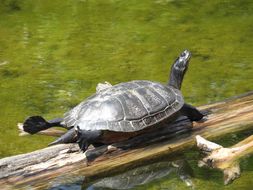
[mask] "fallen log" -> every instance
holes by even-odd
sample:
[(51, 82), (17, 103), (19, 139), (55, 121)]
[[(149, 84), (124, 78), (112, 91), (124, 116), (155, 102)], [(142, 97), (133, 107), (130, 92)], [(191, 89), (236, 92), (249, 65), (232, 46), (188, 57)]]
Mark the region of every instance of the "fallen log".
[(204, 121), (199, 123), (193, 122), (193, 126), (187, 118), (182, 117), (170, 126), (166, 126), (161, 130), (155, 133), (150, 133), (139, 136), (123, 142), (88, 150), (85, 154), (80, 152), (76, 144), (67, 144), (48, 147), (44, 149), (29, 153), (1, 159), (0, 162), (0, 183), (1, 189), (8, 188), (20, 188), (28, 186), (34, 189), (43, 189), (51, 187), (61, 183), (67, 183), (69, 179), (73, 180), (75, 178), (83, 180), (84, 176), (86, 181), (92, 180), (131, 168), (133, 168), (138, 165), (142, 165), (146, 163), (182, 150), (191, 147), (195, 144), (195, 136), (200, 135), (206, 138), (215, 138), (229, 133), (233, 133), (248, 129), (253, 128), (253, 91), (249, 93), (220, 102), (208, 105), (200, 106), (199, 109), (204, 110), (208, 113)]

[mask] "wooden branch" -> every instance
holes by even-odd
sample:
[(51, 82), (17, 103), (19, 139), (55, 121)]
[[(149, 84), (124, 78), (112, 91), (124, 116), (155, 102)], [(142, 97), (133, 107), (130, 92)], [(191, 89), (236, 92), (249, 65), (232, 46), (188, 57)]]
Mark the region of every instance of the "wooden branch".
[(207, 167), (211, 168), (215, 168), (220, 170), (223, 171), (224, 175), (224, 184), (227, 185), (240, 176), (240, 172), (239, 159), (245, 156), (253, 153), (253, 135), (252, 135), (244, 140), (229, 148), (225, 148), (220, 145), (216, 144), (205, 139), (198, 135), (196, 138), (198, 148), (205, 154), (207, 155), (206, 157), (202, 158), (199, 162), (199, 167), (207, 166)]
[(241, 96), (216, 103), (199, 107), (200, 110), (205, 110), (208, 114), (205, 121), (198, 123), (194, 122), (192, 126), (188, 119), (183, 117), (176, 121), (173, 125), (167, 126), (156, 132), (149, 133), (123, 142), (88, 150), (86, 154), (79, 152), (78, 147), (74, 144), (59, 145), (50, 147), (30, 153), (2, 159), (0, 161), (0, 185), (2, 189), (10, 187), (13, 188), (30, 186), (34, 189), (43, 189), (48, 188), (57, 183), (67, 183), (66, 179), (80, 178), (80, 176), (85, 176), (86, 182), (92, 180), (131, 168), (171, 154), (193, 146), (195, 142), (194, 136), (200, 135), (206, 138), (212, 138), (248, 129), (253, 128), (253, 92)]

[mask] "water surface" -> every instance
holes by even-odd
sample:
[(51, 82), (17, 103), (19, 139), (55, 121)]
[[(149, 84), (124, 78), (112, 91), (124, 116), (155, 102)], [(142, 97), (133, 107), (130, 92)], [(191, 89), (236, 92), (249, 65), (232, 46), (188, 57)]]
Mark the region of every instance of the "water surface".
[(206, 1), (196, 0), (190, 1), (178, 0), (145, 0), (141, 1), (129, 0), (63, 0), (0, 0), (0, 123), (0, 157), (8, 156), (27, 152), (45, 147), (54, 138), (36, 136), (18, 137), (17, 123), (23, 121), (27, 116), (37, 114), (49, 119), (60, 116), (79, 102), (93, 93), (98, 82), (108, 81), (113, 84), (134, 79), (145, 79), (167, 83), (170, 66), (182, 50), (189, 49), (193, 55), (190, 67), (183, 83), (182, 90), (186, 101), (195, 105), (199, 105), (216, 101), (252, 90), (253, 78), (253, 56), (252, 52), (253, 38), (253, 0), (222, 0)]

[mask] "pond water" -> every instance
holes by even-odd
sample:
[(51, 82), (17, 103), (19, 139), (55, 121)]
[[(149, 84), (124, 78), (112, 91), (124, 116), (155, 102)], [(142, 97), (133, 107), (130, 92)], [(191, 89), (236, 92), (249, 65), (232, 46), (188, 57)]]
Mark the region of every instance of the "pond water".
[[(135, 79), (146, 79), (165, 83), (168, 78), (169, 69), (174, 60), (182, 50), (189, 49), (193, 54), (190, 67), (183, 83), (182, 91), (187, 102), (196, 105), (204, 104), (220, 100), (252, 90), (253, 78), (253, 56), (252, 52), (253, 38), (253, 0), (222, 0), (206, 1), (194, 0), (190, 1), (178, 0), (144, 0), (140, 1), (132, 0), (53, 0), (0, 0), (0, 144), (0, 158), (30, 151), (45, 147), (54, 139), (50, 137), (34, 136), (18, 137), (17, 123), (22, 121), (29, 115), (42, 115), (49, 119), (59, 116), (93, 93), (98, 82), (108, 81), (114, 84)], [(197, 172), (197, 177), (204, 178), (207, 173), (209, 177), (205, 183), (211, 186), (223, 187), (220, 173), (196, 168)], [(177, 184), (170, 189), (182, 189), (186, 188), (176, 176), (168, 179), (158, 181), (153, 185), (146, 186), (142, 189), (164, 189), (167, 183)], [(253, 162), (249, 157), (244, 163), (245, 168), (250, 168)], [(252, 189), (253, 184), (249, 181), (245, 182), (244, 189)], [(242, 175), (253, 176), (252, 167)], [(235, 184), (240, 185), (233, 188), (238, 189), (242, 184), (239, 179)], [(195, 153), (190, 151), (190, 155)]]

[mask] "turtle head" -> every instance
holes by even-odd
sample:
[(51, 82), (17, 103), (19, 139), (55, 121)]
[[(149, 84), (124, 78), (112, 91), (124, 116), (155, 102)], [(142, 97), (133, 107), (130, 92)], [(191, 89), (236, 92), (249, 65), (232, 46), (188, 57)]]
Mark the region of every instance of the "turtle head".
[(174, 68), (178, 70), (186, 72), (185, 71), (187, 70), (189, 62), (191, 57), (191, 53), (187, 50), (184, 50), (176, 60), (173, 66)]
[(177, 89), (180, 89), (181, 87), (182, 82), (184, 77), (184, 75), (187, 70), (191, 56), (191, 54), (188, 50), (184, 50), (176, 60), (172, 66), (171, 69), (169, 83), (168, 85), (172, 86)]

